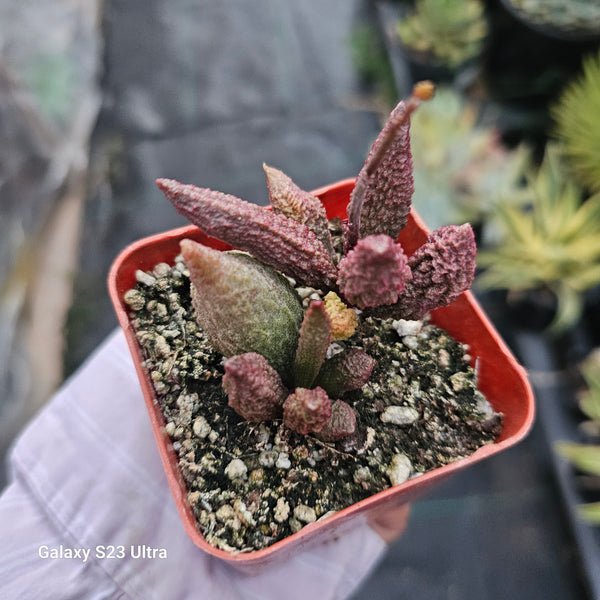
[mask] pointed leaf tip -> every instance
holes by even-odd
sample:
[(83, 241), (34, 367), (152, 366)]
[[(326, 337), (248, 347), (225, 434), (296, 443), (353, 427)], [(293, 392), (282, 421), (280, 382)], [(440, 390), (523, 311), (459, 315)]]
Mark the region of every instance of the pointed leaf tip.
[(334, 287), (337, 275), (335, 265), (328, 249), (307, 226), (231, 195), (170, 180), (158, 180), (157, 184), (177, 210), (181, 214), (207, 234), (250, 253), (259, 260), (311, 287), (328, 289)]
[(294, 183), (292, 179), (283, 172), (273, 167), (263, 164), (263, 168), (266, 175), (270, 201), (273, 211), (308, 227), (327, 249), (332, 258), (334, 255), (333, 244), (329, 230), (326, 212), (320, 200)]
[(395, 240), (406, 224), (414, 190), (412, 156), (410, 150), (410, 113), (416, 108), (410, 103), (401, 102), (396, 106), (372, 147), (363, 167), (358, 175), (348, 208), (348, 217), (349, 225), (345, 240), (346, 248), (351, 249), (360, 238), (375, 234), (385, 233)]
[(261, 354), (253, 353), (246, 353), (227, 359), (224, 364), (225, 373), (222, 382), (223, 388), (228, 395), (228, 403), (238, 414), (248, 421), (260, 422), (277, 418), (281, 415), (283, 402), (287, 392), (278, 374)]
[(306, 388), (311, 387), (325, 359), (327, 351), (332, 338), (331, 321), (322, 300), (314, 300), (306, 311), (300, 328), (299, 337), (294, 366), (296, 386)]

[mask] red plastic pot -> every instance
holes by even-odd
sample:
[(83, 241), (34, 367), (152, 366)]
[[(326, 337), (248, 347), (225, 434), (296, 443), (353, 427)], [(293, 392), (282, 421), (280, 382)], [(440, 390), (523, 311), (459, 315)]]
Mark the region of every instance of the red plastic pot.
[[(165, 432), (163, 416), (158, 406), (150, 377), (142, 365), (143, 358), (123, 300), (124, 293), (136, 284), (135, 273), (137, 269), (150, 270), (159, 262), (173, 263), (182, 239), (190, 238), (218, 249), (227, 249), (228, 245), (207, 236), (194, 226), (187, 226), (140, 240), (124, 250), (114, 262), (109, 275), (109, 291), (120, 323), (125, 333), (143, 391), (153, 430), (169, 484), (186, 531), (195, 544), (207, 552), (240, 567), (256, 568), (287, 556), (310, 543), (317, 543), (338, 535), (357, 522), (357, 517), (369, 519), (379, 512), (410, 502), (450, 475), (508, 448), (523, 439), (532, 425), (534, 414), (534, 398), (524, 370), (517, 362), (495, 330), (470, 292), (465, 293), (449, 306), (432, 312), (432, 321), (447, 331), (459, 341), (469, 345), (473, 362), (478, 360), (479, 386), (496, 411), (504, 413), (503, 430), (496, 443), (482, 447), (468, 457), (436, 469), (365, 499), (321, 521), (308, 525), (296, 533), (264, 549), (242, 554), (232, 554), (209, 545), (200, 532), (187, 498), (187, 492), (169, 436)], [(344, 216), (354, 180), (348, 179), (316, 190), (314, 194), (321, 198), (330, 218)], [(413, 210), (399, 240), (409, 256), (427, 239), (428, 231)]]

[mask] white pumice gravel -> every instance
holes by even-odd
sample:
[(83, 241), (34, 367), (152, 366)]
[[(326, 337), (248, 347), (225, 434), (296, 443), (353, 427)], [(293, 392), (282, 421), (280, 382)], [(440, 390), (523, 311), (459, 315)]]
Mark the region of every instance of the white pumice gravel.
[(409, 336), (407, 335), (413, 336), (417, 335), (421, 330), (423, 325), (423, 321), (413, 320), (408, 320), (400, 319), (392, 321), (392, 326), (396, 331), (400, 337)]
[(389, 423), (401, 426), (409, 425), (416, 422), (419, 418), (419, 414), (417, 410), (411, 407), (399, 406), (392, 405), (385, 408), (380, 417), (381, 421), (385, 423)]
[(386, 472), (390, 481), (393, 486), (403, 483), (410, 478), (412, 471), (412, 464), (409, 458), (404, 454), (398, 454), (394, 455)]
[(240, 479), (244, 478), (247, 473), (247, 467), (245, 463), (240, 459), (235, 458), (225, 468), (225, 473), (231, 480)]

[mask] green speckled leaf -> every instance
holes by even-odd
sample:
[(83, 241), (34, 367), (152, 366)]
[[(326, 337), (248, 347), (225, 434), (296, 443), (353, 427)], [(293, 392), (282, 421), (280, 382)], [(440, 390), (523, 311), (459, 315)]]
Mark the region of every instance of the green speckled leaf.
[(198, 322), (218, 351), (228, 357), (253, 351), (265, 357), (280, 374), (283, 380), (289, 379), (298, 339), (298, 330), (303, 317), (303, 310), (298, 296), (286, 279), (273, 269), (246, 254), (237, 252), (220, 252), (189, 240), (184, 240), (181, 245), (182, 253), (192, 281), (192, 296)]

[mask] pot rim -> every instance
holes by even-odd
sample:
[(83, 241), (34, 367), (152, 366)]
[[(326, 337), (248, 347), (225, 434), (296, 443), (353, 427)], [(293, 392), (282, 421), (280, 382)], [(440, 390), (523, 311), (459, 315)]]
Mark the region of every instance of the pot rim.
[[(481, 389), (496, 410), (504, 413), (503, 430), (497, 442), (479, 448), (469, 456), (432, 470), (375, 494), (314, 523), (307, 525), (297, 532), (263, 549), (234, 554), (214, 547), (205, 540), (199, 529), (187, 496), (187, 491), (170, 438), (166, 433), (163, 415), (157, 403), (150, 378), (142, 365), (143, 357), (128, 316), (123, 294), (134, 285), (136, 269), (148, 269), (157, 264), (166, 247), (171, 248), (171, 260), (177, 253), (178, 241), (185, 237), (191, 237), (222, 250), (230, 247), (206, 235), (192, 224), (140, 239), (128, 246), (113, 261), (108, 277), (109, 292), (119, 323), (124, 331), (142, 389), (157, 445), (170, 488), (185, 529), (193, 543), (212, 555), (238, 566), (259, 566), (271, 561), (275, 556), (286, 555), (309, 542), (320, 531), (338, 531), (359, 515), (367, 516), (385, 508), (410, 502), (438, 482), (463, 469), (510, 447), (522, 440), (531, 429), (534, 418), (534, 397), (525, 369), (519, 364), (497, 332), (470, 291), (463, 293), (453, 304), (431, 312), (431, 321), (446, 330), (457, 340), (470, 345), (469, 353), (478, 364)], [(338, 212), (327, 216), (342, 216), (356, 179), (350, 178), (321, 187), (311, 192), (322, 200), (328, 211)], [(408, 223), (398, 239), (409, 255), (424, 242), (429, 232), (415, 210), (411, 209)]]

